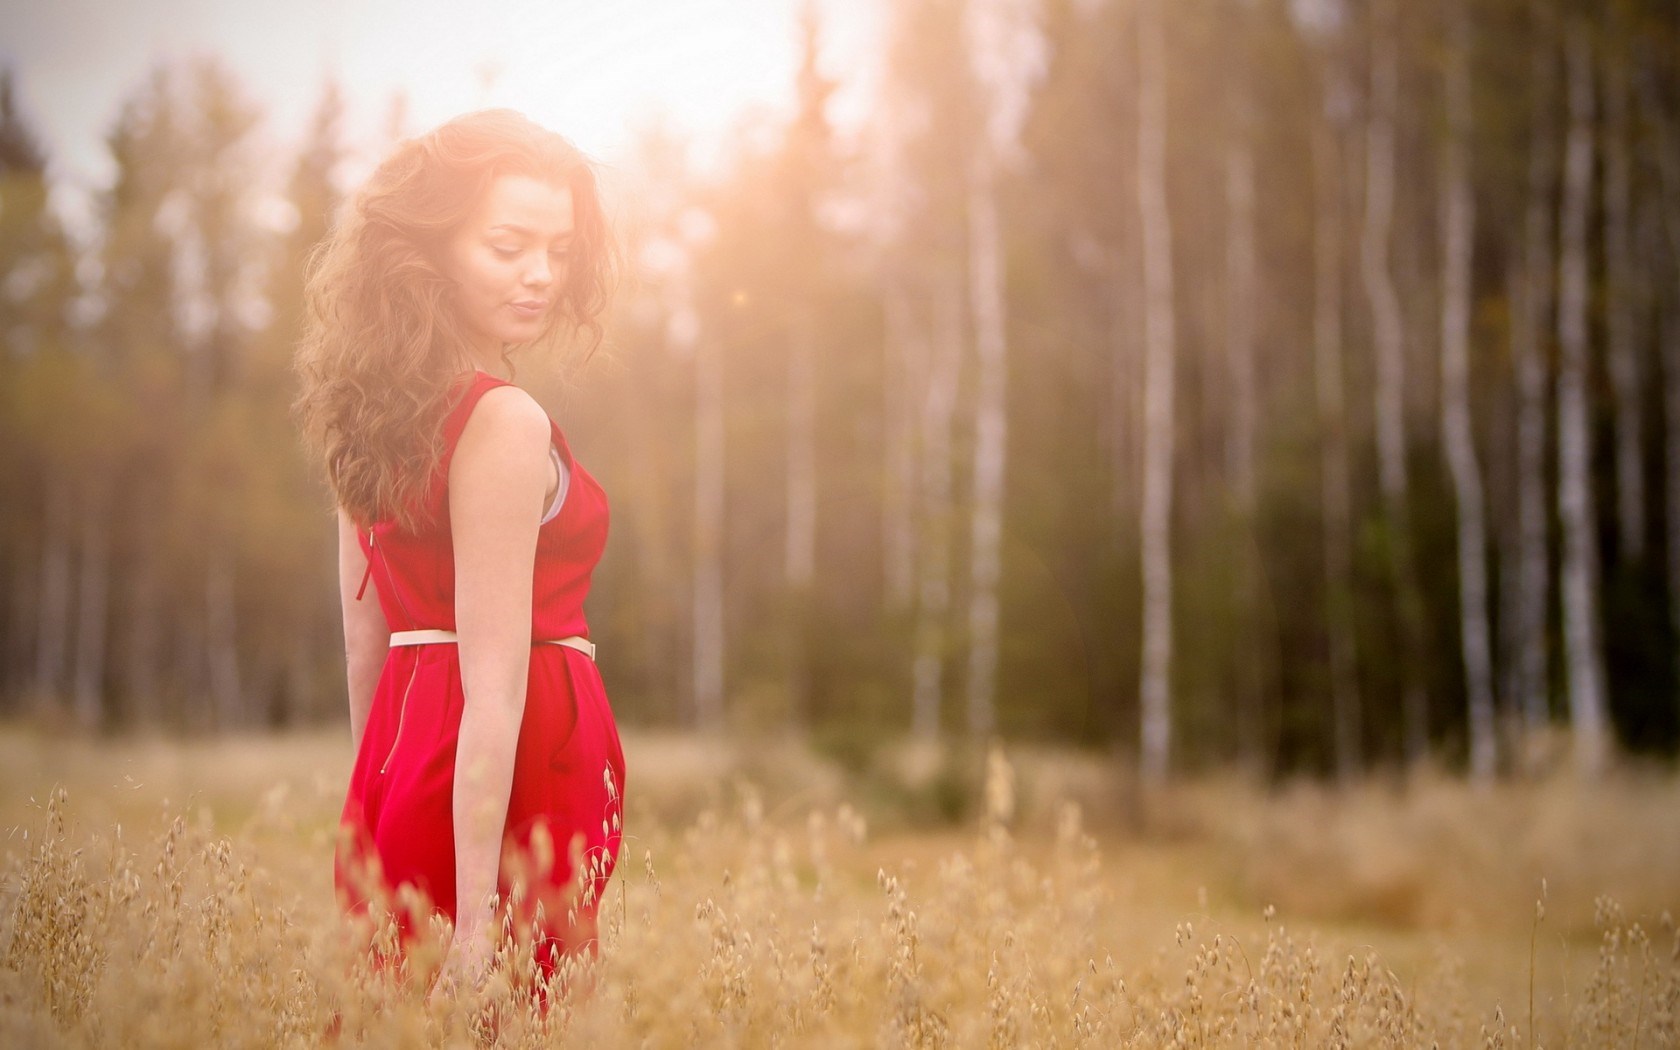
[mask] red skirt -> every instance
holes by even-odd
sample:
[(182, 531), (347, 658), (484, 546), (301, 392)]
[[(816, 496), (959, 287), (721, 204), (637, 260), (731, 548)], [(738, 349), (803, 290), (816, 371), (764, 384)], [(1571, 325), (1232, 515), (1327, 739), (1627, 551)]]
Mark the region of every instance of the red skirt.
[[(615, 722), (597, 668), (589, 656), (564, 646), (539, 644), (532, 647), (526, 702), (517, 746), (497, 890), (517, 937), (531, 936), (537, 962), (546, 976), (568, 954), (596, 951), (598, 908), (620, 850), (625, 764)], [(384, 898), (409, 945), (435, 913), (456, 919), (455, 851), (453, 821), (456, 747), (464, 702), (457, 645), (433, 644), (393, 648), (382, 671), (344, 804), (339, 848), (335, 858), (335, 883), (342, 906), (353, 915), (364, 915), (374, 899)]]

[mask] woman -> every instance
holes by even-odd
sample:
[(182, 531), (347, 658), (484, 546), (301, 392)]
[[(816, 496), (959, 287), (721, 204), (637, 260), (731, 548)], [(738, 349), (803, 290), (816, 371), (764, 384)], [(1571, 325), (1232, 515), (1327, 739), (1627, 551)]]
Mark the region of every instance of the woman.
[[(451, 982), (482, 977), (504, 927), (535, 934), (536, 961), (549, 973), (563, 954), (594, 949), (595, 911), (618, 854), (624, 764), (616, 728), (594, 661), (582, 604), (605, 541), (608, 508), (599, 486), (572, 458), (561, 430), (529, 395), (507, 381), (515, 352), (582, 336), (591, 350), (599, 343), (613, 256), (592, 168), (570, 143), (509, 110), (466, 115), (401, 145), (374, 173), (311, 265), (309, 326), (298, 350), (299, 412), (306, 436), (323, 459), (337, 504), (340, 580), (354, 762), (334, 878), (346, 908), (364, 912), (371, 900), (423, 899), (454, 924), (441, 972)], [(429, 914), (399, 907), (397, 920), (408, 937), (426, 927)]]

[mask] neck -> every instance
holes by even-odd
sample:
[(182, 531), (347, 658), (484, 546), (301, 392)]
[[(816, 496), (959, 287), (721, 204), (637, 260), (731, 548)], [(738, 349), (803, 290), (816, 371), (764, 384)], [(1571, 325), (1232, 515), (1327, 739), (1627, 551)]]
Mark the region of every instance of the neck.
[(505, 380), (510, 378), (506, 373), (507, 365), (502, 356), (500, 347), (482, 346), (474, 346), (465, 350), (461, 355), (462, 366), (467, 369), (482, 371)]

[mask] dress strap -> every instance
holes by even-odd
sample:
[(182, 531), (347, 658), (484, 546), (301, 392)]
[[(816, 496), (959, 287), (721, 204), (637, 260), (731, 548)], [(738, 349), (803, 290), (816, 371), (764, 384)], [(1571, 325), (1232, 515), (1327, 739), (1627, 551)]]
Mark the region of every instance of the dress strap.
[(513, 384), (480, 370), (457, 379), (457, 383), (465, 382), (465, 389), (461, 392), (445, 418), (443, 427), (444, 447), (439, 463), (440, 476), (446, 476), (456, 448), (473, 410), (482, 396), (490, 390), (500, 386), (509, 386)]

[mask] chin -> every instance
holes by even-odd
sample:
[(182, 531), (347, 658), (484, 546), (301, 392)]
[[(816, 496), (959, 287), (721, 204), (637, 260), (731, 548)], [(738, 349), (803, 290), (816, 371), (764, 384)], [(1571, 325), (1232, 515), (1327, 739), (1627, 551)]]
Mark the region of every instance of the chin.
[(526, 325), (509, 326), (497, 332), (496, 336), (499, 342), (505, 345), (521, 345), (533, 342), (542, 336), (547, 331), (547, 325), (542, 323), (535, 323)]

